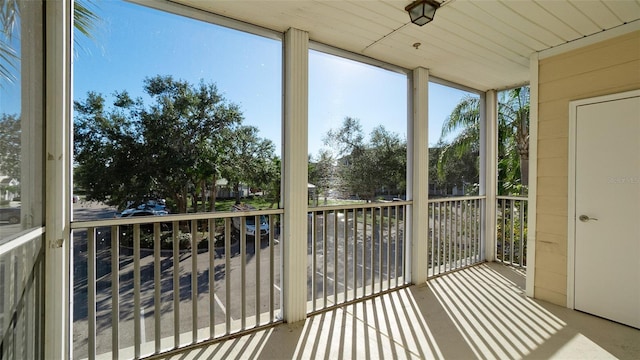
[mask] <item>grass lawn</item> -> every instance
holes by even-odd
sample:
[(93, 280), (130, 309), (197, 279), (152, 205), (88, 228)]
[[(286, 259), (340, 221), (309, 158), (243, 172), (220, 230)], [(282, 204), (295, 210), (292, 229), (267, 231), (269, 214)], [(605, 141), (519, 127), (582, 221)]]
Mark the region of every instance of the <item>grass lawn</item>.
[[(241, 201), (243, 203), (251, 206), (256, 209), (261, 210), (270, 209), (271, 203), (263, 198), (259, 196), (248, 198), (242, 198)], [(216, 211), (231, 211), (232, 207), (235, 203), (235, 199), (217, 199), (215, 206)], [(189, 200), (187, 209), (190, 213), (193, 209), (193, 206), (190, 200)], [(201, 202), (198, 202), (199, 208), (202, 208)], [(272, 208), (276, 208), (278, 204), (274, 204)]]

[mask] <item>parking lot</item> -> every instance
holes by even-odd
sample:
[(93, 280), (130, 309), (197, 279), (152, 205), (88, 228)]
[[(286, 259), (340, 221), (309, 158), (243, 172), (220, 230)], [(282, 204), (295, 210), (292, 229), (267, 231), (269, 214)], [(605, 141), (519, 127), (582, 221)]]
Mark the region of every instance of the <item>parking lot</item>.
[[(159, 261), (160, 277), (156, 279), (153, 250), (142, 248), (140, 252), (140, 313), (136, 315), (133, 248), (119, 246), (118, 276), (119, 334), (120, 348), (132, 347), (134, 343), (134, 322), (139, 318), (141, 343), (154, 342), (156, 309), (155, 288), (160, 287), (159, 317), (160, 321), (160, 337), (170, 340), (162, 345), (172, 348), (174, 334), (177, 325), (181, 343), (192, 342), (193, 318), (197, 319), (197, 329), (208, 329), (212, 319), (218, 335), (225, 330), (228, 318), (232, 331), (239, 330), (243, 317), (248, 327), (255, 321), (256, 312), (262, 314), (261, 323), (267, 323), (273, 289), (273, 308), (277, 317), (280, 306), (280, 258), (281, 246), (276, 236), (271, 250), (268, 238), (256, 242), (251, 236), (247, 238), (244, 259), (242, 255), (237, 232), (232, 238), (228, 259), (223, 247), (208, 248), (202, 247), (194, 258), (191, 250), (182, 250), (176, 258), (172, 250), (161, 250)], [(374, 228), (369, 223), (366, 233), (360, 224), (355, 242), (352, 233), (345, 242), (344, 230), (352, 231), (353, 213), (349, 218), (327, 214), (316, 219), (316, 236), (313, 236), (311, 216), (309, 217), (308, 250), (308, 301), (316, 297), (318, 306), (322, 306), (324, 295), (331, 303), (334, 293), (334, 285), (340, 295), (366, 283), (379, 282), (381, 276), (396, 276), (396, 252), (403, 253), (403, 241), (396, 250), (395, 243), (386, 245), (386, 238), (395, 238), (394, 229), (383, 230), (384, 237), (372, 235)], [(111, 228), (96, 229), (96, 346), (98, 354), (111, 351), (113, 306)], [(88, 346), (88, 282), (87, 231), (80, 229), (73, 233), (73, 324), (74, 358), (86, 358)], [(115, 217), (115, 210), (107, 207), (81, 203), (76, 205), (74, 215), (77, 220)], [(322, 231), (326, 219), (328, 231), (324, 242)], [(199, 339), (210, 336), (208, 330)], [(271, 266), (275, 277), (270, 280)], [(335, 232), (338, 236), (334, 243)]]

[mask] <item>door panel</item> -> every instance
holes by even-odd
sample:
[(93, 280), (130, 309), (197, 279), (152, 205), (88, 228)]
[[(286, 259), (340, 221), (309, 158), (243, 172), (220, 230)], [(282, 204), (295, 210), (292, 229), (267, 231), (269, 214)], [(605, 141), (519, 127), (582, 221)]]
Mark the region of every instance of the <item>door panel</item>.
[(576, 147), (575, 206), (576, 212), (575, 235), (575, 279), (574, 308), (583, 311), (629, 325), (640, 328), (640, 96), (624, 99), (578, 106), (576, 122)]

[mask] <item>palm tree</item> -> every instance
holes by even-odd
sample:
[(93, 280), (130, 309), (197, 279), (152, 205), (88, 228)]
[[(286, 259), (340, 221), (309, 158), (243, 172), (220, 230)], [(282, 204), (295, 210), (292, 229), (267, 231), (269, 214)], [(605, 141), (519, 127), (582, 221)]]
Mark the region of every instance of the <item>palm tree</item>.
[[(529, 117), (529, 87), (521, 87), (504, 92), (499, 95), (498, 113), (498, 162), (499, 193), (520, 192), (517, 188), (519, 184), (526, 189), (528, 182)], [(480, 121), (479, 98), (468, 96), (463, 98), (443, 124), (440, 142), (445, 144), (438, 160), (438, 175), (443, 178), (444, 164), (454, 158), (459, 159), (470, 152), (479, 154)], [(460, 131), (449, 143), (444, 140), (456, 131)]]
[[(0, 80), (11, 82), (16, 80), (15, 72), (18, 68), (17, 64), (19, 57), (13, 46), (14, 32), (16, 24), (20, 17), (20, 0), (0, 0)], [(91, 39), (93, 29), (100, 18), (91, 9), (91, 0), (75, 0), (73, 8), (74, 22), (74, 26), (77, 31), (84, 36)]]

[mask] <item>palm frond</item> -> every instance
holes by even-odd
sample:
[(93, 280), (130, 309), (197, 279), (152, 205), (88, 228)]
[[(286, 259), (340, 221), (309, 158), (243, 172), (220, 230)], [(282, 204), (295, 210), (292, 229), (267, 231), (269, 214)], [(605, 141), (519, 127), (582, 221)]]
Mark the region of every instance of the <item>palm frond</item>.
[[(2, 0), (2, 4), (0, 6), (0, 32), (0, 79), (12, 84), (17, 79), (15, 72), (18, 68), (17, 63), (20, 59), (12, 46), (14, 28), (18, 18), (19, 18), (19, 8), (17, 0)], [(0, 81), (0, 88), (2, 85)]]
[(0, 21), (2, 24), (2, 33), (11, 41), (13, 31), (16, 21), (19, 17), (19, 8), (17, 0), (2, 0), (2, 4), (0, 7)]
[(7, 43), (0, 41), (0, 80), (3, 80), (12, 83), (17, 80), (15, 73), (17, 71), (17, 67), (16, 63), (20, 60), (19, 59), (13, 48), (8, 45)]
[(441, 140), (443, 139), (454, 131), (461, 128), (466, 128), (479, 122), (479, 98), (469, 96), (465, 96), (453, 110), (451, 114), (443, 123), (441, 134)]
[[(2, 0), (0, 5), (0, 87), (3, 80), (12, 83), (17, 80), (16, 72), (18, 68), (18, 63), (20, 59), (19, 55), (15, 50), (12, 45), (15, 27), (20, 17), (20, 10), (18, 0)], [(93, 31), (100, 19), (96, 13), (91, 8), (93, 5), (91, 0), (78, 0), (74, 2), (74, 28), (81, 34), (89, 39), (93, 39)]]
[(94, 11), (89, 8), (93, 6), (92, 2), (88, 0), (83, 1), (79, 1), (74, 2), (74, 26), (76, 30), (91, 40), (93, 37), (92, 30), (94, 30), (95, 26), (100, 19)]

